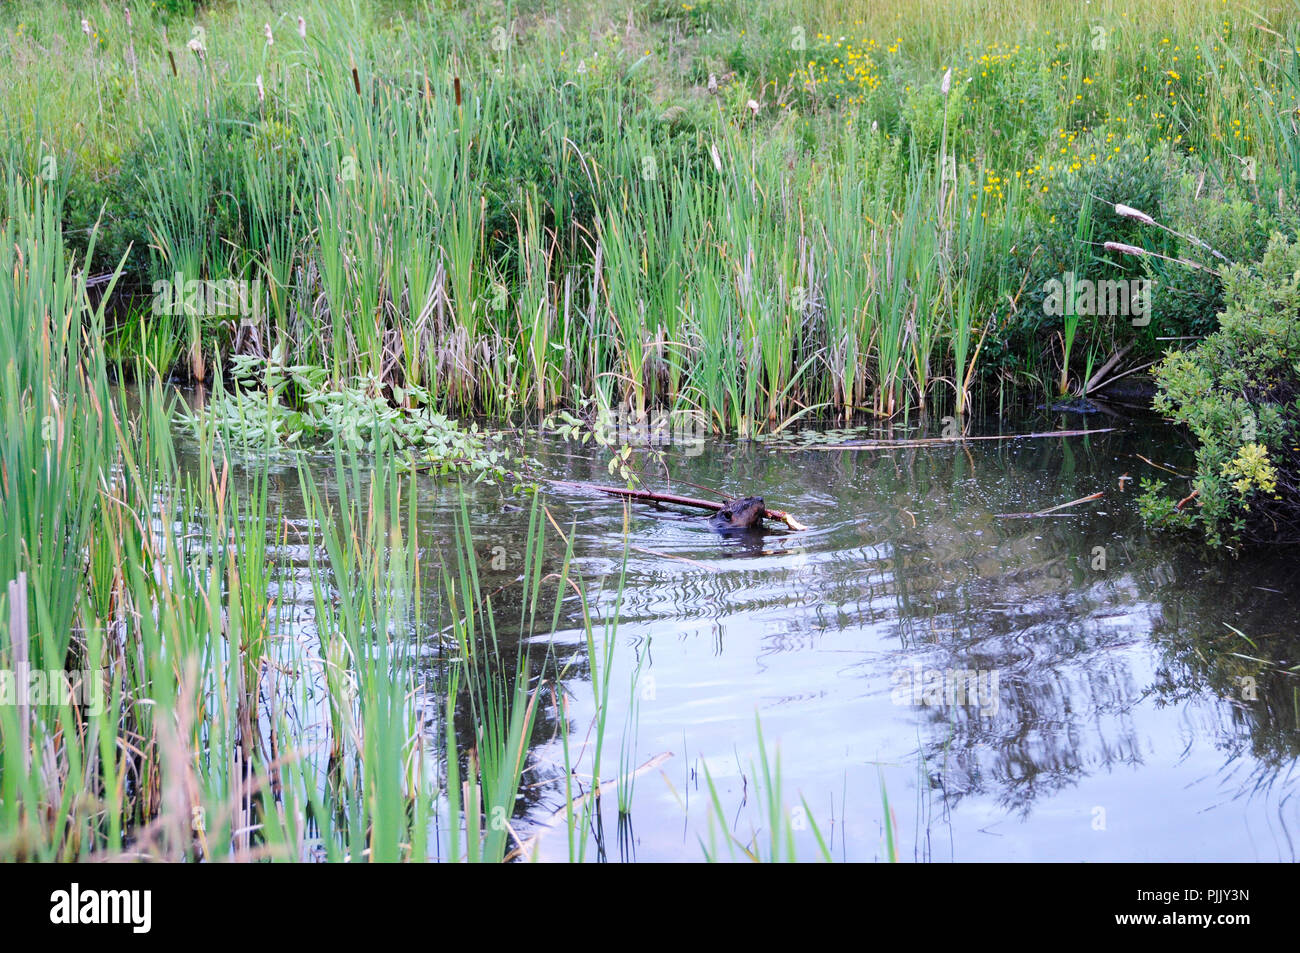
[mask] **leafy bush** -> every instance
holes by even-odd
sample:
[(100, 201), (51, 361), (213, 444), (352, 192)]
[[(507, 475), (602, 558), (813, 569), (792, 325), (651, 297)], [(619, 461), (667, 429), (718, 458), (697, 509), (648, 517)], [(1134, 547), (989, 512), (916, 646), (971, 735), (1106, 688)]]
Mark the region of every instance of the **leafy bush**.
[(1169, 159), (1165, 150), (1147, 150), (1138, 146), (1103, 159), (1110, 146), (1099, 133), (1079, 151), (1099, 157), (1095, 163), (1079, 163), (1039, 195), (1034, 213), (1006, 264), (1012, 277), (1011, 287), (1024, 287), (1015, 312), (987, 341), (983, 354), (985, 373), (1061, 362), (1063, 345), (1072, 334), (1089, 348), (1070, 348), (1070, 362), (1076, 381), (1087, 375), (1086, 358), (1101, 360), (1138, 336), (1153, 340), (1152, 326), (1137, 327), (1128, 318), (1111, 315), (1080, 315), (1072, 329), (1061, 315), (1050, 314), (1044, 303), (1051, 292), (1049, 282), (1072, 271), (1078, 281), (1130, 281), (1146, 277), (1146, 258), (1103, 251), (1104, 242), (1118, 242), (1168, 254), (1174, 239), (1115, 212), (1114, 203), (1129, 205), (1161, 220), (1169, 189)]
[(329, 383), (326, 369), (307, 365), (285, 365), (280, 347), (269, 358), (233, 356), (231, 374), (235, 389), (219, 391), (205, 409), (181, 413), (190, 424), (212, 423), (229, 445), (251, 452), (265, 452), (268, 446), (277, 450), (322, 448), (337, 440), (344, 447), (359, 451), (376, 446), (395, 449), (406, 467), (443, 473), (460, 472), (481, 479), (505, 477), (509, 452), (495, 447), (495, 435), (480, 432), (476, 424), (467, 429), (443, 415), (423, 408), (430, 395), (420, 387), (388, 388), (374, 380), (360, 379), (336, 386)]
[[(1161, 221), (1169, 192), (1168, 158), (1163, 150), (1147, 150), (1135, 147), (1129, 152), (1071, 170), (1043, 196), (1035, 237), (1041, 248), (1038, 269), (1045, 279), (1074, 268), (1079, 276), (1098, 280), (1143, 277), (1144, 260), (1102, 251), (1101, 244), (1110, 241), (1151, 248), (1158, 235), (1135, 220), (1115, 214), (1115, 202), (1139, 209)], [(1084, 205), (1088, 205), (1084, 240), (1094, 243), (1090, 248), (1079, 249), (1080, 224), (1085, 215)], [(1092, 144), (1093, 154), (1103, 156), (1108, 146), (1100, 135)], [(1045, 292), (1037, 291), (1038, 305)]]
[(1231, 267), (1224, 276), (1225, 309), (1219, 316), (1220, 329), (1191, 350), (1169, 354), (1155, 374), (1160, 390), (1154, 406), (1190, 429), (1197, 442), (1197, 468), (1193, 483), (1196, 509), (1173, 507), (1159, 485), (1148, 487), (1141, 500), (1144, 517), (1157, 527), (1199, 526), (1210, 544), (1300, 544), (1300, 245), (1276, 233), (1256, 268)]
[[(157, 160), (153, 154), (142, 148), (135, 148), (122, 158), (121, 163), (104, 173), (99, 173), (80, 162), (72, 162), (71, 180), (63, 210), (65, 242), (79, 260), (87, 261), (92, 275), (111, 272), (125, 257), (126, 274), (142, 273), (147, 269), (149, 236), (145, 210), (146, 197), (140, 178), (144, 165)], [(92, 247), (90, 240), (92, 233), (95, 239)]]
[[(1253, 202), (1236, 187), (1209, 190), (1199, 189), (1190, 171), (1174, 191), (1166, 209), (1172, 228), (1182, 233), (1192, 235), (1233, 262), (1254, 262), (1264, 253), (1273, 221), (1268, 213)], [(1202, 246), (1182, 239), (1173, 253), (1178, 257), (1201, 264), (1205, 270), (1198, 270), (1174, 263), (1154, 260), (1153, 274), (1155, 286), (1151, 329), (1157, 334), (1167, 336), (1202, 336), (1213, 332), (1217, 326), (1217, 315), (1223, 308), (1223, 285), (1215, 274), (1224, 264)]]

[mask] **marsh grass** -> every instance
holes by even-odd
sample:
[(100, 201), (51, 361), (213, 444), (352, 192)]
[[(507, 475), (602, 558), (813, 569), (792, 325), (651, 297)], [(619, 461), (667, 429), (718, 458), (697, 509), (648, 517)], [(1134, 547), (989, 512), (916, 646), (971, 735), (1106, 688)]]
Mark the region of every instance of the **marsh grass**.
[[(0, 596), (0, 665), (8, 674), (27, 669), (94, 685), (84, 696), (20, 695), (0, 705), (0, 853), (7, 859), (75, 860), (98, 856), (181, 860), (256, 859), (419, 860), (431, 855), (427, 839), (438, 796), (417, 726), (417, 661), (428, 633), (421, 624), (420, 555), (404, 529), (414, 525), (414, 496), (392, 457), (378, 444), (365, 454), (336, 445), (329, 499), (306, 467), (299, 470), (305, 539), (269, 508), (268, 465), (231, 465), (214, 421), (199, 425), (194, 468), (180, 466), (171, 437), (174, 409), (155, 372), (138, 366), (139, 398), (109, 384), (102, 349), (85, 346), (103, 332), (103, 307), (90, 307), (83, 274), (64, 254), (58, 218), (44, 191), (8, 180), (3, 308), (0, 312), (4, 430), (0, 443), (0, 560), (8, 584)], [(515, 681), (515, 696), (494, 694), (489, 677), (476, 672), (475, 752), (490, 820), (511, 815), (535, 699), (525, 680)], [(288, 619), (273, 592), (295, 586), (291, 555), (300, 558), (312, 608), (308, 626)], [(501, 859), (508, 828), (490, 823), (476, 857)], [(528, 579), (539, 578), (542, 538), (537, 534)]]
[(761, 720), (755, 715), (755, 730), (759, 761), (757, 767), (751, 763), (748, 777), (754, 787), (760, 822), (764, 825), (766, 831), (753, 827), (746, 841), (732, 833), (733, 824), (707, 764), (703, 766), (709, 794), (709, 844), (700, 838), (701, 851), (710, 863), (723, 859), (717, 842), (720, 829), (728, 858), (771, 863), (793, 863), (805, 859), (799, 855), (797, 831), (809, 831), (815, 844), (815, 859), (825, 862), (833, 861), (830, 848), (806, 800), (801, 795), (799, 804), (793, 810), (784, 800), (780, 752), (778, 747), (770, 756), (762, 731)]
[[(359, 4), (306, 3), (307, 38), (277, 24), (274, 47), (262, 40), (260, 14), (215, 9), (202, 21), (203, 55), (178, 48), (162, 14), (137, 10), (133, 26), (106, 12), (89, 47), (75, 22), (47, 4), (23, 4), (25, 16), (0, 45), (19, 81), (3, 121), (7, 167), (35, 176), (46, 156), (57, 157), (53, 181), (88, 209), (87, 180), (120, 172), (124, 186), (108, 197), (115, 229), (142, 222), (126, 270), (131, 277), (265, 278), (266, 306), (258, 322), (238, 329), (212, 316), (187, 317), (184, 372), (199, 379), (232, 350), (264, 354), (283, 341), (294, 363), (324, 365), (336, 381), (363, 375), (395, 387), (424, 386), (444, 410), (503, 413), (597, 402), (698, 413), (716, 429), (745, 435), (781, 428), (800, 415), (887, 416), (938, 402), (961, 413), (988, 402), (992, 352), (1016, 380), (1083, 377), (1114, 334), (1075, 324), (1044, 336), (1016, 367), (996, 346), (1019, 281), (1006, 256), (1071, 167), (1109, 161), (1113, 151), (1172, 142), (1179, 165), (1237, 182), (1246, 155), (1262, 177), (1248, 182), (1263, 203), (1273, 177), (1295, 177), (1295, 134), (1285, 108), (1298, 89), (1285, 23), (1272, 8), (1246, 17), (1151, 0), (1141, 16), (1106, 2), (1082, 12), (1058, 2), (1022, 16), (951, 0), (937, 19), (895, 6), (769, 4), (757, 14), (765, 31), (743, 30), (735, 15), (706, 30), (693, 11), (635, 15), (653, 50), (603, 31), (600, 4), (566, 11), (567, 35), (544, 23), (518, 27), (505, 44), (486, 41), (471, 17), (423, 7), (393, 15)], [(37, 84), (29, 66), (35, 42), (75, 45), (64, 84)], [(73, 89), (113, 92), (73, 129)], [(154, 339), (131, 331), (118, 345), (147, 351), (155, 367), (169, 355)], [(808, 32), (807, 50), (787, 49), (791, 23)], [(1107, 142), (1104, 156), (1081, 147), (1095, 132)], [(156, 158), (129, 166), (121, 160), (141, 148)], [(724, 58), (735, 75), (719, 86)]]
[[(543, 537), (540, 527), (540, 506), (535, 502), (530, 514), (529, 534), (522, 577), (520, 630), (515, 634), (513, 671), (504, 663), (501, 640), (509, 636), (498, 631), (490, 596), (482, 592), (474, 560), (469, 515), (462, 499), (456, 555), (456, 578), (447, 580), (446, 587), (451, 599), (452, 629), (460, 657), (448, 694), (450, 707), (464, 677), (473, 729), (473, 745), (469, 749), (463, 785), (461, 779), (458, 748), (453, 733), (447, 736), (448, 795), (452, 818), (463, 812), (465, 820), (464, 860), (500, 862), (516, 837), (511, 824), (542, 689), (529, 684), (528, 649), (523, 636), (535, 612), (542, 575)], [(459, 832), (451, 835), (451, 861), (461, 861)], [(454, 708), (448, 707), (448, 732), (454, 723)]]

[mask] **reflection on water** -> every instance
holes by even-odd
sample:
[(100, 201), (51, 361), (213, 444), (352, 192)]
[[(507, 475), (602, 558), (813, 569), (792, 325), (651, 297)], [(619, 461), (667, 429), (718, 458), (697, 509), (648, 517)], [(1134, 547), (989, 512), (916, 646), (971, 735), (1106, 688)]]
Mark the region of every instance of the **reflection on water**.
[[(674, 755), (637, 778), (632, 816), (621, 823), (608, 796), (601, 841), (608, 859), (700, 859), (713, 808), (702, 768), (706, 765), (736, 838), (767, 837), (755, 787), (757, 713), (771, 754), (780, 749), (786, 803), (806, 802), (837, 858), (869, 860), (884, 856), (882, 786), (888, 793), (901, 858), (931, 860), (1296, 860), (1300, 813), (1292, 770), (1298, 743), (1300, 637), (1297, 554), (1204, 561), (1195, 547), (1146, 533), (1136, 515), (1136, 479), (1160, 475), (1134, 454), (1187, 468), (1191, 457), (1171, 430), (1147, 420), (1091, 437), (888, 451), (798, 451), (718, 440), (697, 456), (666, 454), (678, 493), (702, 496), (692, 482), (736, 495), (761, 495), (813, 529), (719, 536), (691, 512), (632, 503), (604, 776), (618, 772), (620, 746), (633, 766), (665, 751)], [(537, 723), (518, 827), (532, 830), (563, 804), (562, 731), (577, 751), (590, 738), (591, 694), (578, 597), (569, 594), (557, 630), (526, 641), (536, 679), (562, 677), (568, 718), (548, 702)], [(575, 563), (599, 624), (608, 617), (623, 558), (623, 502), (557, 487), (543, 498), (556, 522), (573, 536)], [(494, 487), (466, 488), (480, 569), (506, 632), (518, 626), (517, 586), (528, 522), (527, 504)], [(439, 557), (450, 549), (460, 490), (422, 475), (417, 533), (434, 592)], [(610, 482), (600, 452), (546, 438), (527, 447), (556, 479)], [(440, 690), (452, 652), (435, 647), (426, 651), (430, 759), (441, 758)], [(1006, 519), (1098, 492), (1105, 498), (1043, 519)], [(274, 509), (293, 522), (298, 479), (286, 469)], [(542, 858), (567, 857), (563, 833), (539, 837)], [(302, 599), (298, 633), (310, 630), (310, 594), (288, 589), (281, 599)], [(816, 854), (807, 824), (794, 823), (802, 855)], [(333, 478), (328, 464), (316, 477), (323, 487)]]

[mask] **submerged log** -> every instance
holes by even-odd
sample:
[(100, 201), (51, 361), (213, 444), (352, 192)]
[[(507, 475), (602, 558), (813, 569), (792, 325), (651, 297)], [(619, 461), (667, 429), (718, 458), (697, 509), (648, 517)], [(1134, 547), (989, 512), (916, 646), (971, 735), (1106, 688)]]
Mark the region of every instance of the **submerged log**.
[[(729, 504), (646, 490), (640, 490), (573, 481), (547, 480), (551, 484), (600, 492), (629, 499), (647, 502), (664, 503), (708, 510), (716, 513), (726, 509)], [(765, 507), (763, 514), (764, 518), (783, 523), (792, 530), (801, 531), (808, 528), (784, 511)]]

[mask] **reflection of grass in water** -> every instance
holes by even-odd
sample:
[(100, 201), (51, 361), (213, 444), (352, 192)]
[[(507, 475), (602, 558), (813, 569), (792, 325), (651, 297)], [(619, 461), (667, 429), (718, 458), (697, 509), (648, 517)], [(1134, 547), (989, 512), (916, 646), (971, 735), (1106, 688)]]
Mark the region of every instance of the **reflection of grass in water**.
[[(829, 862), (833, 859), (828, 845), (805, 798), (800, 795), (800, 805), (792, 811), (786, 807), (783, 798), (780, 754), (778, 749), (773, 757), (769, 758), (760, 720), (756, 714), (755, 721), (761, 773), (750, 766), (760, 807), (767, 823), (768, 838), (765, 854), (758, 830), (753, 830), (749, 842), (743, 842), (728, 830), (730, 824), (707, 763), (702, 764), (710, 794), (709, 839), (707, 846), (701, 838), (700, 845), (707, 861), (714, 862), (722, 859), (717, 843), (715, 825), (721, 826), (729, 858), (735, 860), (739, 849), (741, 858), (757, 862), (798, 862), (795, 833), (806, 825), (816, 840), (818, 859)], [(890, 856), (894, 859), (891, 826), (890, 831)]]
[[(456, 818), (463, 810), (466, 836), (464, 860), (497, 862), (504, 858), (512, 835), (511, 825), (542, 685), (530, 694), (524, 622), (533, 622), (542, 575), (543, 538), (537, 497), (531, 509), (522, 582), (521, 618), (515, 669), (510, 679), (503, 673), (497, 628), (490, 597), (482, 593), (476, 565), (467, 504), (462, 493), (455, 554), (457, 575), (453, 580), (444, 569), (444, 588), (452, 604), (452, 631), (460, 653), (459, 664), (454, 668), (447, 700), (447, 791), (452, 818), (450, 831), (451, 861), (461, 860)], [(468, 771), (462, 795), (458, 749), (454, 728), (454, 709), (463, 671), (470, 703), (474, 743), (467, 753)], [(554, 611), (558, 614), (568, 570), (568, 558), (564, 560)], [(460, 592), (463, 610), (457, 609), (456, 594)]]
[[(575, 766), (580, 762), (587, 743), (574, 757), (567, 731), (563, 734), (563, 751), (566, 771), (564, 821), (567, 833), (568, 857), (571, 862), (580, 862), (585, 859), (589, 833), (599, 820), (601, 788), (600, 773), (609, 708), (615, 641), (622, 603), (628, 551), (625, 545), (611, 612), (607, 613), (600, 647), (598, 652), (586, 594), (579, 592), (595, 712), (591, 730), (594, 734), (591, 783), (593, 787), (590, 797), (574, 791)], [(630, 515), (625, 504), (624, 512), (623, 537), (626, 545)], [(572, 539), (572, 535), (566, 537), (566, 560), (572, 556)], [(559, 700), (563, 710), (567, 712), (563, 694)]]
[(636, 747), (640, 716), (640, 699), (638, 688), (645, 658), (640, 658), (629, 682), (629, 694), (628, 713), (624, 723), (619, 761), (619, 774), (617, 779), (618, 805), (620, 815), (625, 816), (630, 815), (636, 774), (635, 769)]
[[(402, 534), (402, 484), (391, 457), (382, 456), (375, 472), (364, 476), (356, 457), (335, 449), (339, 514), (324, 509), (308, 472), (302, 469), (303, 495), (314, 518), (309, 534), (310, 558), (314, 566), (317, 531), (328, 558), (329, 573), (312, 572), (316, 611), (316, 629), (325, 670), (331, 738), (327, 793), (336, 800), (349, 858), (385, 861), (422, 857), (431, 798), (418, 763), (415, 740), (413, 659), (418, 647), (408, 638), (418, 555)], [(407, 495), (407, 517), (413, 519), (414, 495)]]
[[(622, 573), (598, 643), (585, 591), (570, 574), (574, 537), (555, 527), (565, 546), (556, 571), (544, 572), (545, 538), (544, 521), (551, 519), (538, 498), (533, 499), (526, 539), (515, 671), (505, 674), (496, 619), (489, 596), (483, 594), (475, 562), (467, 503), (462, 495), (455, 550), (456, 577), (444, 574), (444, 588), (452, 604), (452, 632), (461, 657), (453, 672), (447, 700), (447, 796), (452, 819), (464, 815), (465, 847), (461, 851), (457, 821), (449, 826), (450, 860), (496, 861), (515, 857), (536, 858), (540, 837), (552, 826), (563, 824), (570, 862), (585, 861), (594, 834), (597, 857), (605, 857), (600, 815), (602, 794), (613, 784), (621, 817), (631, 815), (636, 731), (639, 714), (635, 699), (639, 666), (632, 679), (633, 701), (625, 724), (619, 756), (619, 776), (612, 782), (601, 782), (611, 700), (612, 677), (623, 582)], [(560, 713), (565, 775), (563, 809), (524, 841), (511, 825), (544, 682), (530, 691), (526, 640), (548, 629), (537, 622), (542, 583), (556, 583), (555, 601), (549, 621), (549, 633), (558, 631), (563, 598), (570, 589), (579, 596), (595, 713), (581, 749), (572, 750), (567, 715), (567, 693), (559, 687), (569, 669), (559, 671), (553, 695)], [(473, 746), (461, 753), (454, 730), (455, 703), (463, 677), (470, 702)], [(589, 744), (592, 751), (590, 788), (585, 790), (575, 781)], [(459, 771), (462, 753), (470, 769), (463, 782)], [(512, 838), (518, 845), (507, 854)]]

